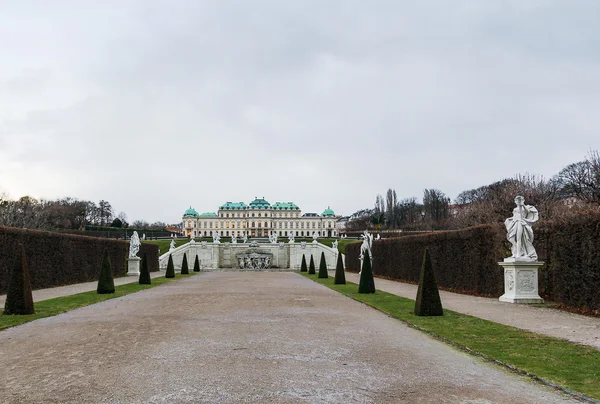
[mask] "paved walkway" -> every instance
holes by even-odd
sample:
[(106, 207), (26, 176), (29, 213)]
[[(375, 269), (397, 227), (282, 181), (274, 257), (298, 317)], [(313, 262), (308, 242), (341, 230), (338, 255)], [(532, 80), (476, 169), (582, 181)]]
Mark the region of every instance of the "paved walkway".
[[(519, 304), (504, 303), (495, 298), (486, 298), (443, 291), (439, 291), (443, 307), (451, 310), (537, 333), (571, 341), (576, 343), (591, 346), (600, 350), (600, 318), (589, 317), (550, 308), (535, 307)], [(378, 278), (374, 278), (376, 289), (411, 299), (416, 299), (417, 285), (410, 284)], [(346, 272), (346, 279), (351, 282), (359, 283), (359, 274)], [(331, 271), (332, 276), (336, 273)]]
[[(67, 296), (85, 292), (97, 290), (98, 281), (97, 281), (69, 285), (51, 288), (35, 290), (33, 292), (33, 298), (34, 302), (46, 300), (58, 297)], [(126, 276), (113, 279), (115, 286), (131, 283), (138, 282), (139, 278), (138, 276)], [(164, 276), (165, 272), (163, 271), (158, 271), (156, 272), (151, 272), (151, 278), (154, 278)], [(6, 295), (0, 295), (0, 307), (4, 308), (6, 297)]]
[(381, 403), (394, 402), (429, 403), (555, 403), (577, 402), (550, 389), (459, 351), (431, 338), (376, 310), (348, 298), (295, 273), (275, 272), (210, 272), (36, 321), (0, 332), (0, 402), (106, 402), (115, 403), (244, 402), (267, 403)]

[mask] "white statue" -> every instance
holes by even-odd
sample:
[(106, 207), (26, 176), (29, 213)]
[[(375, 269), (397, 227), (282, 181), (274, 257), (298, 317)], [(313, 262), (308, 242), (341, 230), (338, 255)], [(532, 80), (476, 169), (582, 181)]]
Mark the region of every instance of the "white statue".
[(269, 238), (270, 242), (270, 243), (275, 244), (277, 243), (278, 236), (276, 235), (278, 234), (272, 233)]
[(242, 243), (245, 243), (243, 244), (247, 243), (248, 239), (248, 237), (246, 233), (244, 233), (242, 237)]
[(313, 232), (312, 239), (313, 237), (313, 243), (318, 243), (318, 236), (316, 232)]
[(537, 254), (533, 246), (534, 237), (532, 229), (532, 224), (536, 222), (540, 217), (536, 208), (529, 205), (525, 205), (525, 201), (523, 196), (516, 196), (515, 201), (517, 207), (513, 209), (513, 216), (505, 220), (505, 224), (507, 231), (507, 239), (511, 242), (512, 246), (511, 250), (512, 254), (511, 258), (517, 261), (537, 261)]
[(218, 232), (214, 231), (212, 235), (213, 239), (213, 243), (218, 244), (220, 244), (220, 237), (218, 233)]
[(237, 238), (235, 234), (234, 233), (231, 237), (231, 243), (233, 244), (237, 244)]
[(141, 245), (139, 237), (137, 231), (134, 231), (132, 237), (131, 235), (130, 241), (129, 258), (136, 258)]
[(289, 234), (288, 240), (289, 238), (289, 243), (292, 244), (295, 242), (295, 235), (293, 231), (292, 230)]
[(338, 249), (338, 240), (334, 240), (334, 242), (332, 244), (332, 248), (337, 251)]
[(178, 237), (176, 233), (175, 235), (175, 239), (179, 238)]
[(145, 233), (143, 233), (142, 240), (146, 240), (146, 236)]
[(194, 233), (190, 234), (190, 239), (193, 240), (195, 239), (195, 235), (193, 234)]
[(175, 242), (173, 238), (170, 243), (170, 246), (169, 251), (171, 251), (175, 249)]
[(377, 234), (375, 241), (376, 240), (377, 241), (381, 239), (380, 234)]
[(359, 259), (363, 260), (365, 252), (368, 252), (371, 259), (373, 258), (372, 255), (372, 247), (373, 237), (366, 229), (361, 237), (363, 239), (363, 243), (361, 244), (360, 255)]

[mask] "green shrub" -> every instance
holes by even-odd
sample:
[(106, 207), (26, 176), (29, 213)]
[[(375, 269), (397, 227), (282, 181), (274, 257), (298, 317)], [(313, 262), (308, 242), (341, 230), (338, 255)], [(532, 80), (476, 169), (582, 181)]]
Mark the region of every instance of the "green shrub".
[(19, 243), (18, 252), (18, 256), (15, 260), (15, 263), (11, 272), (8, 291), (5, 302), (4, 315), (23, 315), (34, 314), (34, 308), (31, 285), (28, 270), (24, 247), (22, 243)]
[(198, 255), (196, 255), (194, 264), (193, 269), (194, 272), (200, 272), (200, 267)]
[(168, 278), (175, 278), (174, 263), (173, 265), (172, 255), (169, 255), (168, 263), (166, 272), (165, 277)]
[(150, 273), (148, 269), (148, 264), (147, 255), (145, 252), (142, 257), (140, 274), (139, 277), (139, 284), (151, 284), (151, 280)]
[(305, 256), (303, 253), (302, 259), (300, 272), (307, 272), (307, 266)]
[(334, 284), (346, 284), (345, 273), (343, 263), (342, 254), (338, 253)]
[(108, 249), (105, 249), (101, 269), (100, 275), (97, 288), (97, 294), (107, 294), (114, 293), (115, 289), (110, 258), (109, 256)]
[(417, 295), (415, 303), (415, 314), (418, 316), (443, 316), (443, 311), (442, 306), (432, 266), (431, 258), (428, 249), (425, 249)]
[(189, 274), (189, 270), (187, 261), (187, 257), (186, 253), (184, 253), (183, 258), (181, 270), (181, 274)]
[(314, 262), (312, 254), (311, 255), (310, 261), (308, 274), (316, 274)]
[(360, 279), (358, 293), (375, 293), (374, 275), (373, 274), (370, 257), (367, 250), (364, 255), (364, 260), (360, 276)]
[(328, 278), (327, 264), (326, 263), (324, 252), (322, 252), (321, 255), (319, 267), (319, 271), (318, 278)]

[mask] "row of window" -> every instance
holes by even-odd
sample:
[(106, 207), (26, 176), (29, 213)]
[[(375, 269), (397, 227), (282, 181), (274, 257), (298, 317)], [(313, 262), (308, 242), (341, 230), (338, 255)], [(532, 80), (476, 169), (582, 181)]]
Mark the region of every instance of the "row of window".
[[(220, 217), (244, 218), (249, 217), (263, 217), (261, 212), (257, 214), (253, 213), (231, 213), (231, 217), (229, 213), (220, 213)], [(286, 217), (291, 218), (296, 218), (300, 217), (300, 213), (290, 213), (288, 212), (284, 213), (280, 213), (279, 212), (271, 214), (271, 217), (282, 218)], [(264, 217), (269, 217), (269, 212), (264, 213)]]
[[(246, 234), (254, 236), (257, 236), (254, 232), (246, 231), (224, 231), (222, 230), (218, 232), (220, 236), (229, 237), (234, 235), (239, 236)], [(260, 233), (258, 235), (259, 236), (267, 236), (274, 233), (281, 237), (288, 237), (289, 235), (287, 231), (266, 231), (264, 235)], [(212, 231), (194, 231), (193, 233), (195, 237), (211, 237), (213, 233)], [(332, 236), (337, 236), (337, 232), (318, 231), (316, 232), (319, 237)], [(294, 235), (297, 237), (310, 237), (313, 233), (309, 231), (301, 231), (297, 234)]]
[[(307, 223), (303, 222), (276, 222), (274, 227), (288, 229), (304, 229), (306, 223), (306, 228), (321, 228), (321, 222), (311, 222)], [(240, 222), (214, 222), (214, 228), (236, 228), (236, 223), (237, 223), (237, 228), (246, 228), (246, 222), (244, 221)], [(268, 222), (250, 222), (250, 227), (255, 228), (255, 227), (262, 228), (268, 228), (270, 223)], [(205, 228), (213, 228), (213, 222), (199, 222), (202, 224), (197, 227)], [(196, 222), (188, 221), (187, 224), (187, 228), (192, 228), (196, 227)], [(333, 223), (330, 221), (325, 224), (324, 222), (322, 227), (333, 228)]]

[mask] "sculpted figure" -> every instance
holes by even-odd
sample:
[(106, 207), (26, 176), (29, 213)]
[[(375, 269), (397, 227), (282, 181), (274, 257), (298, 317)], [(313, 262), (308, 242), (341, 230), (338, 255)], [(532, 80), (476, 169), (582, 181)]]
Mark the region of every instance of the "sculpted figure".
[(134, 231), (132, 237), (131, 235), (130, 243), (129, 258), (136, 258), (141, 245), (139, 237), (137, 231)]
[(269, 238), (271, 243), (273, 244), (277, 243), (277, 240), (278, 236), (274, 233), (272, 233)]
[(332, 248), (337, 251), (338, 247), (338, 240), (334, 240), (334, 242), (332, 244)]
[(247, 243), (248, 239), (248, 238), (247, 234), (243, 234), (242, 239), (242, 243)]
[(534, 239), (532, 228), (532, 224), (536, 222), (540, 217), (536, 208), (529, 205), (525, 205), (525, 201), (523, 196), (517, 196), (515, 199), (516, 208), (513, 209), (513, 216), (505, 220), (505, 226), (507, 230), (507, 238), (512, 244), (511, 250), (512, 256), (515, 260), (528, 261), (536, 261), (538, 257), (532, 243)]
[(171, 251), (175, 249), (175, 242), (173, 238), (172, 241), (171, 240), (169, 251)]
[(220, 238), (219, 234), (215, 231), (214, 233), (213, 231), (213, 243), (218, 244), (220, 243)]
[(295, 235), (293, 231), (292, 230), (289, 234), (289, 243), (292, 244), (295, 242)]
[(313, 243), (317, 243), (318, 237), (317, 233), (315, 232), (314, 231), (312, 236), (313, 240)]
[(237, 237), (236, 235), (232, 235), (231, 238), (231, 243), (233, 244), (237, 244)]
[(368, 251), (370, 257), (372, 260), (372, 247), (373, 237), (366, 229), (361, 237), (363, 239), (363, 243), (361, 244), (360, 257), (361, 260), (364, 259), (364, 253)]

